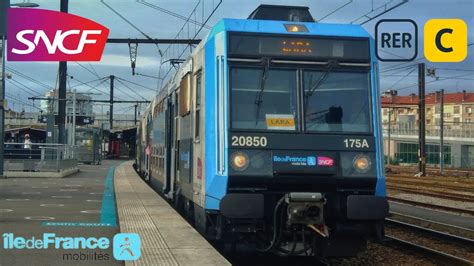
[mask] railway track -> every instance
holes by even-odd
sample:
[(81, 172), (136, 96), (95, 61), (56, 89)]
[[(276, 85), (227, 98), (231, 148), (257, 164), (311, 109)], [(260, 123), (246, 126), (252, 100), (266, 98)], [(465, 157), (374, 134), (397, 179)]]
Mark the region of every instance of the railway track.
[(470, 266), (474, 265), (474, 262), (453, 255), (440, 251), (429, 248), (409, 241), (403, 240), (394, 236), (386, 235), (386, 240), (385, 244), (388, 245), (395, 246), (399, 247), (403, 249), (407, 249), (410, 251), (414, 251), (423, 255), (429, 258), (435, 259), (438, 261), (446, 263), (448, 265), (470, 265)]
[(429, 227), (433, 229), (444, 230), (442, 231), (450, 232), (455, 235), (460, 236), (460, 235), (467, 236), (474, 238), (474, 230), (469, 228), (443, 223), (441, 222), (414, 216), (397, 212), (390, 212), (390, 217), (396, 217), (398, 221), (410, 221), (406, 223), (414, 224), (413, 223), (420, 225), (421, 224), (425, 228)]
[(398, 178), (390, 177), (387, 179), (387, 183), (401, 185), (406, 185), (427, 186), (435, 188), (448, 189), (457, 191), (470, 192), (474, 192), (474, 185), (469, 183), (462, 183), (452, 184), (457, 181), (428, 180), (419, 180), (412, 177), (410, 178)]
[(441, 184), (451, 185), (460, 186), (468, 186), (473, 187), (474, 185), (474, 177), (472, 178), (459, 177), (447, 176), (433, 176), (417, 177), (413, 175), (393, 175), (387, 174), (389, 175), (386, 175), (388, 180), (402, 180), (416, 182), (426, 182), (424, 183), (430, 182), (443, 183)]
[(447, 211), (457, 213), (463, 214), (467, 214), (473, 216), (474, 216), (474, 210), (463, 209), (459, 208), (438, 205), (427, 203), (416, 201), (388, 196), (387, 195), (387, 199), (390, 201), (398, 202), (413, 205), (432, 209), (439, 210)]
[[(432, 239), (438, 239), (451, 245), (452, 244), (469, 249), (474, 247), (474, 239), (459, 236), (435, 230), (404, 222), (389, 218), (386, 218), (386, 224), (390, 227), (401, 228), (401, 229), (416, 233), (418, 235), (426, 236)], [(462, 257), (458, 256), (413, 242), (393, 236), (388, 235), (388, 244), (397, 246), (401, 248), (405, 248), (422, 254), (430, 258), (434, 258), (438, 261), (451, 265), (474, 265), (474, 261), (468, 260)]]
[[(474, 170), (469, 170), (449, 169), (444, 169), (444, 171), (445, 175), (462, 176), (474, 176)], [(392, 171), (406, 174), (412, 174), (417, 173), (417, 168), (413, 167), (399, 166), (390, 165), (389, 167)], [(426, 169), (427, 173), (431, 174), (440, 175), (439, 169), (437, 168), (431, 168), (431, 167)]]
[(459, 201), (468, 202), (474, 202), (474, 195), (472, 196), (455, 193), (444, 192), (432, 191), (425, 190), (412, 188), (401, 187), (387, 184), (387, 188), (393, 191), (405, 192), (409, 193), (413, 193), (421, 195), (430, 196), (446, 199)]
[(427, 228), (412, 224), (404, 222), (389, 218), (386, 218), (386, 224), (419, 232), (424, 234), (446, 239), (453, 242), (463, 245), (469, 245), (474, 247), (474, 239), (467, 238), (448, 233), (443, 232)]

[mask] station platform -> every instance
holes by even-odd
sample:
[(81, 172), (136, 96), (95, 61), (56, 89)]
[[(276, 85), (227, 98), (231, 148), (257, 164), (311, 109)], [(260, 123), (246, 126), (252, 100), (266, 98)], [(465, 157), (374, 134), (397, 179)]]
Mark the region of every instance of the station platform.
[(131, 162), (126, 162), (116, 168), (114, 181), (120, 232), (125, 233), (137, 233), (141, 236), (142, 246), (142, 255), (139, 260), (132, 262), (127, 262), (126, 265), (230, 265), (230, 263), (218, 252), (181, 216), (160, 196), (147, 185), (136, 173), (133, 169)]
[[(80, 172), (64, 178), (48, 178), (28, 177), (0, 179), (0, 265), (126, 265), (230, 265), (227, 261), (159, 195), (146, 185), (133, 170), (131, 162), (106, 160), (100, 165), (80, 165)], [(115, 236), (121, 233), (139, 233), (141, 246), (141, 257), (135, 261), (115, 260), (112, 244), (107, 249), (28, 249), (4, 248), (4, 234), (12, 234), (17, 237), (41, 239), (46, 234), (54, 234), (58, 237), (109, 238), (111, 243)]]

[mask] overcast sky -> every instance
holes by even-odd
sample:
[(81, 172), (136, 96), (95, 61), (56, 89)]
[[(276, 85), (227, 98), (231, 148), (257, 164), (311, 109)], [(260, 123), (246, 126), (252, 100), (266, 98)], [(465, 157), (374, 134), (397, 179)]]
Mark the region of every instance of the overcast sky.
[[(379, 19), (390, 18), (404, 19), (408, 18), (414, 20), (418, 24), (420, 39), (417, 62), (425, 62), (431, 67), (437, 68), (438, 81), (427, 76), (427, 92), (443, 89), (450, 92), (463, 90), (474, 91), (474, 45), (468, 47), (468, 57), (462, 63), (448, 63), (436, 64), (425, 61), (423, 53), (423, 25), (429, 18), (462, 18), (468, 25), (469, 34), (468, 43), (473, 43), (474, 13), (474, 0), (409, 0), (409, 2), (386, 14), (362, 26), (373, 35), (375, 24)], [(309, 6), (313, 16), (317, 21), (344, 4), (350, 3), (343, 8), (324, 19), (321, 23), (349, 23), (374, 9), (387, 3), (391, 6), (401, 0), (315, 0), (308, 1), (301, 0), (224, 0), (206, 25), (212, 26), (222, 18), (246, 18), (260, 3)], [(69, 62), (68, 75), (75, 77), (69, 80), (69, 85), (81, 92), (107, 92), (108, 82), (98, 86), (99, 91), (79, 84), (114, 74), (119, 77), (153, 89), (158, 87), (158, 79), (142, 76), (132, 76), (131, 72), (128, 46), (123, 44), (107, 44), (101, 63), (81, 63), (82, 67), (74, 62)], [(105, 2), (131, 22), (144, 33), (153, 38), (174, 38), (185, 21), (147, 6), (134, 0), (105, 0)], [(70, 0), (70, 12), (99, 22), (111, 30), (109, 37), (132, 38), (143, 38), (144, 36), (98, 0)], [(399, 89), (401, 94), (408, 94), (417, 91), (417, 71), (412, 68), (402, 68), (416, 63), (381, 63), (381, 90)], [(33, 110), (35, 109), (15, 101), (16, 98), (25, 101), (27, 97), (44, 95), (47, 88), (13, 73), (13, 78), (7, 82), (7, 98), (11, 98), (8, 104), (16, 110)], [(7, 67), (37, 80), (52, 88), (56, 86), (58, 63), (39, 63), (7, 62)], [(158, 50), (165, 51), (168, 45), (139, 45), (136, 73), (157, 77), (161, 59)], [(187, 17), (198, 4), (196, 0), (145, 0), (150, 3)], [(140, 99), (140, 97), (150, 99), (155, 95), (153, 91), (126, 82), (117, 84), (116, 96), (121, 99)], [(198, 21), (206, 17), (219, 0), (201, 0), (196, 13), (190, 17)], [(45, 9), (59, 10), (59, 0), (31, 0)], [(132, 104), (121, 104), (116, 106), (117, 113), (132, 112)], [(192, 23), (180, 37), (192, 37), (197, 28)], [(183, 49), (179, 47), (168, 49), (168, 57), (176, 56)], [(35, 92), (18, 89), (19, 82)], [(100, 95), (93, 95), (97, 99), (105, 99), (109, 97), (104, 93)], [(197, 37), (204, 37), (208, 30), (204, 29)], [(163, 67), (161, 75), (165, 75), (169, 65)], [(134, 89), (139, 95), (127, 89), (126, 85)], [(89, 85), (96, 86), (100, 82), (93, 82)], [(11, 0), (12, 4), (24, 0)], [(95, 111), (100, 112), (101, 108), (96, 106)], [(391, 68), (398, 70), (386, 71)], [(361, 23), (362, 19), (355, 22)]]

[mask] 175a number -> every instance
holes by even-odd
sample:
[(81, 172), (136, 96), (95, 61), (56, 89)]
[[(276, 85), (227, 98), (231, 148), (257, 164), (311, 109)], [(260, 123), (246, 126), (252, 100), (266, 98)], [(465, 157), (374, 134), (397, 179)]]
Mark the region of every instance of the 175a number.
[(366, 139), (345, 139), (344, 142), (346, 148), (369, 148), (369, 145)]

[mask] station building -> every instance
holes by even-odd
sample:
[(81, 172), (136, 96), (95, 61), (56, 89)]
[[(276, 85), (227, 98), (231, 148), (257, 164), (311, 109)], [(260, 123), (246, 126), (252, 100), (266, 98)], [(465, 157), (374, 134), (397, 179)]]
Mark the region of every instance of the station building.
[[(418, 164), (418, 96), (414, 94), (402, 96), (393, 91), (382, 96), (382, 120), (384, 136), (384, 150), (386, 158), (390, 157), (390, 162), (396, 164)], [(444, 163), (446, 167), (465, 168), (474, 168), (474, 92), (463, 91), (454, 93), (445, 93), (443, 98), (444, 102), (444, 110), (443, 114), (444, 122)], [(426, 140), (426, 151), (427, 165), (440, 165), (440, 139), (441, 99), (440, 94), (430, 93), (425, 96)]]

